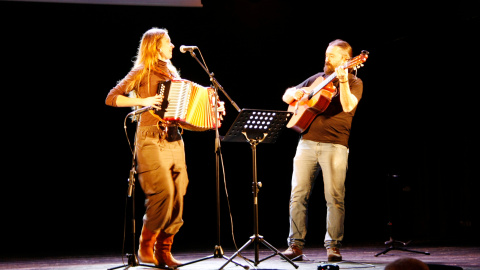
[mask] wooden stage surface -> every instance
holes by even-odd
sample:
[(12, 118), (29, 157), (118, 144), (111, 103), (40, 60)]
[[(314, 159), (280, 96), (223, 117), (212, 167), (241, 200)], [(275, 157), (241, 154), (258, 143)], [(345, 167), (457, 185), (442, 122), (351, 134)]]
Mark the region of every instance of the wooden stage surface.
[[(412, 246), (407, 248), (413, 250), (430, 253), (430, 255), (421, 254), (398, 250), (393, 250), (375, 257), (375, 255), (385, 250), (385, 246), (374, 247), (357, 245), (353, 247), (345, 247), (341, 249), (344, 261), (337, 263), (340, 269), (382, 269), (390, 262), (402, 257), (411, 257), (416, 258), (428, 264), (431, 270), (440, 269), (448, 270), (461, 269), (471, 270), (480, 268), (480, 247), (464, 246), (459, 247), (453, 246)], [(2, 257), (0, 261), (0, 269), (63, 269), (67, 270), (80, 269), (92, 270), (107, 269), (125, 265), (116, 269), (156, 269), (139, 265), (129, 267), (126, 257), (122, 262), (122, 254), (114, 255), (97, 255), (58, 256), (52, 257)], [(259, 262), (257, 266), (237, 256), (234, 261), (248, 267), (249, 269), (292, 270), (296, 268), (276, 255), (263, 261), (262, 260), (273, 253), (261, 244), (259, 255)], [(220, 258), (211, 258), (190, 264), (177, 268), (187, 270), (220, 269), (223, 265), (225, 269), (245, 269), (231, 262), (225, 265), (228, 259)], [(305, 254), (308, 261), (296, 262), (299, 270), (316, 270), (326, 259), (326, 252), (324, 248), (305, 248)], [(173, 250), (174, 256), (179, 260), (185, 263), (212, 256), (214, 251), (212, 247), (211, 251), (207, 250), (179, 251)], [(241, 253), (246, 259), (255, 260), (255, 253), (252, 244)], [(225, 250), (225, 257), (229, 258), (234, 254), (234, 250)], [(282, 251), (284, 247), (275, 247)]]

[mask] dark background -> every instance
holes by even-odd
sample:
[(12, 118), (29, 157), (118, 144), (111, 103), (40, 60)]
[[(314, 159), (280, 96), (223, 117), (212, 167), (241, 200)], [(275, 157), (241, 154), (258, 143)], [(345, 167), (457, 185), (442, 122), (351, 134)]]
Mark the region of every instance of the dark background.
[[(419, 244), (479, 244), (479, 231), (477, 173), (477, 129), (478, 77), (477, 73), (479, 13), (474, 4), (447, 3), (423, 6), (403, 1), (371, 5), (364, 3), (343, 6), (329, 2), (254, 0), (223, 1), (203, 0), (203, 8), (0, 2), (3, 123), (2, 134), (4, 161), (0, 201), (3, 211), (0, 225), (2, 254), (16, 255), (83, 253), (121, 253), (125, 218), (131, 219), (130, 199), (126, 207), (126, 187), (132, 158), (124, 131), (123, 121), (130, 109), (107, 107), (104, 103), (107, 93), (130, 69), (142, 34), (152, 27), (167, 28), (174, 44), (173, 62), (184, 78), (208, 86), (209, 78), (192, 56), (178, 52), (179, 45), (195, 45), (199, 47), (211, 71), (233, 100), (242, 108), (287, 110), (280, 98), (286, 88), (297, 84), (322, 69), (325, 49), (330, 41), (340, 38), (350, 42), (357, 56), (362, 49), (370, 51), (370, 57), (358, 74), (364, 82), (364, 94), (354, 119), (350, 142), (350, 161), (347, 183), (345, 245), (365, 244), (378, 245), (380, 251), (389, 236), (387, 223), (392, 212), (394, 238)], [(184, 136), (190, 182), (184, 216), (185, 224), (176, 238), (174, 249), (195, 248), (212, 251), (217, 243), (216, 214), (214, 132), (186, 132)], [(275, 144), (260, 144), (257, 149), (258, 178), (263, 184), (259, 197), (260, 234), (277, 248), (284, 250), (288, 233), (288, 206), (292, 165), (298, 134), (286, 129)], [(237, 245), (242, 246), (253, 233), (252, 176), (251, 150), (249, 144), (223, 142), (222, 149), (226, 180)], [(322, 185), (317, 183), (311, 203), (307, 245), (322, 245), (325, 231), (325, 206)], [(229, 215), (222, 176), (221, 183), (221, 244), (225, 249), (233, 246)], [(221, 136), (225, 134), (238, 114), (221, 93), (227, 107), (227, 115), (220, 130)], [(139, 185), (135, 191), (137, 234), (140, 230), (144, 198)], [(127, 132), (131, 139), (136, 125), (127, 121)], [(127, 224), (127, 245), (131, 230)]]

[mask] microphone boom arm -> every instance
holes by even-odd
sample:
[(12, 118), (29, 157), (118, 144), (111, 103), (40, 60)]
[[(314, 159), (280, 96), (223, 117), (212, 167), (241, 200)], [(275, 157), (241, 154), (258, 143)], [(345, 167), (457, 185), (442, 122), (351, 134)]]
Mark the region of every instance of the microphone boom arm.
[(209, 76), (210, 78), (210, 80), (214, 86), (216, 88), (222, 91), (222, 92), (234, 107), (239, 113), (241, 110), (238, 106), (230, 97), (219, 83), (214, 76), (214, 73), (209, 71), (207, 67), (197, 58), (195, 52), (192, 51), (194, 50), (189, 50), (190, 54), (200, 65)]

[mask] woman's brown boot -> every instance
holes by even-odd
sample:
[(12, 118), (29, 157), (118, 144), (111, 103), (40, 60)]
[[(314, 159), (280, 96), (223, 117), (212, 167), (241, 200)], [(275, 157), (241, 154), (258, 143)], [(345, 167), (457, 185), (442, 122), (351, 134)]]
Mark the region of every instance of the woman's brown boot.
[(144, 225), (143, 225), (141, 234), (139, 242), (138, 257), (139, 260), (145, 263), (154, 263), (155, 265), (159, 264), (154, 255), (154, 247), (157, 237), (159, 233), (155, 233), (151, 231)]
[(178, 261), (173, 257), (171, 253), (171, 249), (173, 242), (174, 235), (172, 234), (168, 234), (162, 231), (161, 231), (159, 235), (157, 236), (157, 240), (155, 245), (154, 254), (157, 261), (156, 265), (162, 267), (166, 266), (165, 265), (169, 267), (173, 267), (181, 265), (182, 263)]

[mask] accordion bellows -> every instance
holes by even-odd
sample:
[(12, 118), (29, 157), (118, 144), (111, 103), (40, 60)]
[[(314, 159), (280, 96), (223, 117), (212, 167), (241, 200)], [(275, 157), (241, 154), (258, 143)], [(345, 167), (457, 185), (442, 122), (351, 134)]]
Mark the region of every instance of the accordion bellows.
[[(209, 87), (204, 87), (193, 82), (181, 79), (168, 81), (159, 84), (157, 93), (164, 97), (159, 110), (151, 111), (158, 118), (162, 121), (177, 122), (184, 129), (195, 131), (204, 131), (214, 129), (216, 125), (215, 112), (215, 96), (214, 89)], [(219, 126), (221, 125), (219, 120)]]

